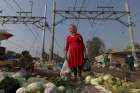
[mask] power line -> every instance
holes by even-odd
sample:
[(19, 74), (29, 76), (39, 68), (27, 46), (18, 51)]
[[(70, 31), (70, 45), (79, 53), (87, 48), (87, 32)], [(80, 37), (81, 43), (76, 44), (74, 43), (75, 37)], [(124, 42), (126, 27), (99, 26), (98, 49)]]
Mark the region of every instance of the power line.
[(31, 10), (31, 16), (32, 16), (33, 4), (33, 0), (29, 0), (29, 1), (31, 8), (30, 12)]
[(31, 45), (31, 48), (30, 46), (29, 50), (33, 49), (34, 46), (36, 41), (37, 41), (37, 38), (35, 38)]
[[(39, 38), (33, 33), (33, 30), (27, 25), (29, 24), (25, 25), (25, 27), (26, 25), (29, 30), (30, 32), (31, 30), (31, 32), (35, 38)], [(13, 1), (18, 7), (18, 8), (24, 12), (24, 11), (20, 6), (16, 0), (13, 0)]]
[[(25, 25), (33, 35), (35, 39), (36, 39), (39, 37), (35, 35), (32, 30), (28, 25)], [(5, 3), (9, 5), (12, 9), (14, 11), (15, 11), (14, 7), (6, 0), (4, 0)], [(20, 6), (15, 0), (13, 0), (14, 2), (18, 7), (19, 9), (20, 7), (20, 10), (24, 11)], [(37, 35), (38, 35), (38, 34), (37, 33)]]
[[(8, 40), (9, 42), (15, 45), (22, 47), (22, 45), (17, 44), (14, 42)], [(12, 7), (13, 11), (14, 11), (14, 9), (9, 2), (8, 2), (5, 0), (5, 3), (9, 5), (11, 7)], [(6, 11), (5, 12), (8, 16), (8, 12)], [(1, 7), (0, 6), (0, 8), (1, 8)], [(25, 47), (24, 48), (25, 50)]]
[[(33, 32), (31, 28), (27, 25), (25, 25), (33, 35), (35, 38), (38, 38)], [(13, 10), (14, 11), (15, 11), (14, 7), (6, 0), (2, 0), (6, 2), (5, 3), (9, 5)], [(17, 2), (18, 1), (13, 0), (14, 2), (18, 7), (19, 8), (23, 11), (24, 11)]]
[(24, 11), (20, 6), (16, 0), (13, 0), (13, 1), (17, 6), (18, 8), (24, 12)]
[[(86, 0), (83, 0), (80, 8), (80, 12), (82, 10)], [(78, 18), (77, 26), (78, 28), (79, 20)], [(79, 16), (77, 17), (80, 17), (80, 13)]]
[(61, 47), (57, 40), (55, 37), (55, 42), (59, 49), (61, 49), (63, 51), (62, 45)]
[[(2, 12), (3, 14), (3, 9), (0, 5), (1, 10), (2, 8)], [(9, 14), (5, 11), (5, 12), (7, 15)]]
[(15, 9), (7, 0), (3, 0), (7, 5), (11, 7), (10, 10), (11, 8), (14, 12), (15, 10)]
[(73, 0), (75, 1), (74, 4), (73, 10), (75, 10), (77, 4), (77, 0)]
[(21, 45), (12, 41), (7, 40), (8, 42), (18, 47), (19, 48), (26, 49), (28, 49), (22, 46), (24, 45)]
[(30, 50), (32, 49), (35, 44), (35, 43), (39, 38), (40, 40), (39, 36), (40, 38), (39, 33), (36, 34), (38, 34), (38, 38), (35, 38), (31, 45)]
[(37, 35), (37, 37), (34, 32), (33, 34), (33, 31), (29, 26), (28, 24), (24, 25), (27, 27), (34, 37), (36, 40), (38, 38), (38, 33), (36, 33)]
[[(62, 47), (58, 42), (56, 38), (57, 37), (54, 37), (54, 41), (56, 45), (57, 45), (59, 49), (63, 51), (63, 48)], [(49, 32), (51, 36), (52, 34), (52, 33), (49, 29), (48, 33)]]

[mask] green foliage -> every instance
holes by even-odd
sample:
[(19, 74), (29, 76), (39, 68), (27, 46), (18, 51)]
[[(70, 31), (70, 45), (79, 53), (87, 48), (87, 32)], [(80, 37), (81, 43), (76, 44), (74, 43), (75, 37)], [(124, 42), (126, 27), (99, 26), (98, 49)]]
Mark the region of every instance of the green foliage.
[(97, 56), (101, 54), (105, 51), (105, 45), (103, 41), (98, 37), (93, 37), (92, 39), (87, 41), (87, 45), (88, 55), (89, 57), (93, 57)]
[(133, 88), (140, 89), (140, 80), (139, 80), (135, 82), (130, 86)]
[(6, 54), (8, 55), (12, 55), (16, 54), (16, 52), (8, 50)]
[(130, 93), (129, 90), (123, 87), (119, 87), (119, 88), (113, 91), (113, 93)]
[(4, 89), (5, 91), (5, 93), (16, 93), (16, 91), (20, 86), (20, 85), (17, 79), (16, 79), (9, 77), (5, 77), (0, 83), (0, 89)]
[(33, 65), (33, 59), (29, 52), (30, 51), (23, 51), (22, 54), (21, 58), (20, 56), (19, 65), (20, 67), (28, 69), (31, 69)]
[[(135, 49), (140, 49), (140, 44), (135, 42), (134, 45)], [(128, 44), (126, 49), (131, 49), (132, 48), (132, 44), (130, 43)]]

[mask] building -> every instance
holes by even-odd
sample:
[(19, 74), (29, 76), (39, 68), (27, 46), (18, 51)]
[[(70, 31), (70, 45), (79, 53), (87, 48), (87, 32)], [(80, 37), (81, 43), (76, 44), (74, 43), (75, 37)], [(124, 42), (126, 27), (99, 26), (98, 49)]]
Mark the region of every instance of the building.
[[(128, 54), (132, 54), (133, 53), (129, 50), (122, 50), (118, 51), (113, 51), (109, 53), (110, 63), (112, 63), (121, 64), (125, 62), (125, 59)], [(136, 54), (138, 62), (140, 63), (140, 50), (136, 50)]]

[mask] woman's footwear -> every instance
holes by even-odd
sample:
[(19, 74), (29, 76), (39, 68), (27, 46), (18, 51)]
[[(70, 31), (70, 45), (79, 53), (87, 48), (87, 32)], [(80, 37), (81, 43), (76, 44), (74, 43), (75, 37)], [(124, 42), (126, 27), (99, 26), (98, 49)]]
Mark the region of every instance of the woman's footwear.
[(80, 80), (81, 80), (81, 76), (77, 75), (77, 79)]
[(72, 81), (73, 80), (76, 80), (76, 76), (71, 76)]

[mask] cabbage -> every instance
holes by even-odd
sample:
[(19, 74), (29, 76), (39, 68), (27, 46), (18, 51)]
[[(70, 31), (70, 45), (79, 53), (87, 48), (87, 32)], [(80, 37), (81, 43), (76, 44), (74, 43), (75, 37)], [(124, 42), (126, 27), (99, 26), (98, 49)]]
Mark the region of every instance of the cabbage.
[(101, 91), (103, 92), (101, 93), (112, 93), (110, 90), (106, 89), (103, 87), (99, 85), (98, 85), (96, 86), (95, 87), (95, 88)]
[(35, 77), (30, 77), (27, 81), (25, 85), (25, 86), (32, 83), (36, 82), (40, 81), (39, 82), (43, 83), (47, 83), (48, 81), (43, 78)]
[(48, 84), (44, 84), (45, 89), (44, 93), (58, 93), (57, 90), (56, 86), (52, 83), (50, 82), (46, 83)]
[(43, 93), (44, 89), (44, 87), (42, 83), (40, 82), (34, 82), (36, 83), (32, 83), (27, 86), (27, 91), (30, 93)]
[(130, 93), (140, 93), (140, 89), (130, 89), (130, 91), (129, 89)]
[(107, 74), (103, 76), (103, 80), (106, 80), (104, 81), (109, 80), (110, 80), (114, 77), (112, 75), (108, 74)]
[(97, 72), (96, 77), (99, 77), (104, 76), (104, 73), (98, 73)]
[(89, 84), (92, 77), (89, 75), (85, 78), (85, 83), (88, 84)]
[(103, 84), (104, 81), (102, 76), (101, 76), (97, 78), (96, 78), (98, 83), (101, 84)]
[(62, 92), (65, 90), (65, 87), (63, 86), (59, 86), (58, 89), (61, 93)]
[(18, 89), (17, 89), (16, 93), (27, 93), (27, 89), (23, 87), (22, 87)]
[(92, 86), (93, 85), (99, 85), (97, 77), (96, 79), (92, 78), (90, 82)]
[(50, 87), (56, 87), (54, 83), (49, 82), (45, 84), (44, 85), (45, 88)]

